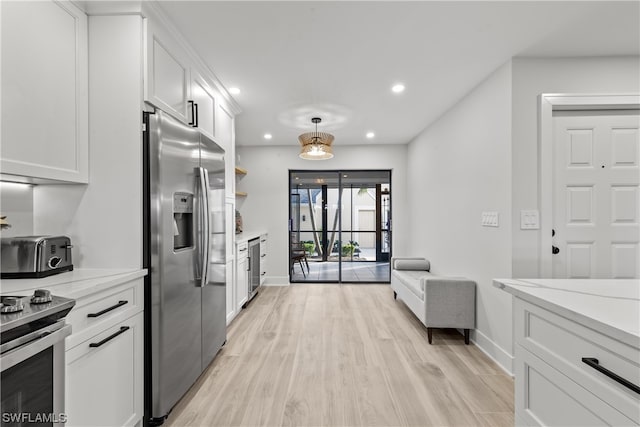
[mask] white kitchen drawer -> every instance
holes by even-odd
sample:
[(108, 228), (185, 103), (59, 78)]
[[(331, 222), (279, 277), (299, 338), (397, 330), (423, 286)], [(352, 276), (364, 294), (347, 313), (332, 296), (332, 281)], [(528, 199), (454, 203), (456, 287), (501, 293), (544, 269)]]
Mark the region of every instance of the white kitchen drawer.
[(558, 371), (550, 366), (541, 359), (517, 344), (515, 357), (516, 395), (516, 419), (531, 426), (581, 426), (579, 427), (608, 425), (617, 426), (628, 426), (636, 424), (605, 402)]
[(78, 299), (75, 306), (66, 318), (68, 324), (72, 324), (72, 335), (66, 341), (67, 351), (105, 329), (143, 310), (144, 303), (143, 296), (144, 279), (140, 278), (106, 290)]
[(125, 319), (66, 352), (66, 412), (68, 416), (67, 426), (134, 426), (143, 418), (143, 336), (144, 330), (143, 313), (139, 313), (129, 318)]
[(267, 272), (268, 257), (266, 253), (262, 254), (261, 253), (260, 264), (260, 284), (263, 285), (265, 281)]
[(631, 419), (636, 423), (640, 423), (640, 395), (584, 363), (581, 358), (598, 358), (599, 364), (636, 385), (640, 384), (640, 350), (630, 346), (549, 311), (520, 299), (516, 299), (514, 309), (516, 346), (520, 346), (544, 360), (550, 365)]
[(262, 234), (260, 237), (260, 251), (261, 255), (265, 255), (266, 257), (267, 252), (268, 238), (268, 234)]
[(248, 256), (248, 243), (247, 241), (237, 244), (237, 251), (236, 256), (238, 259), (243, 258)]

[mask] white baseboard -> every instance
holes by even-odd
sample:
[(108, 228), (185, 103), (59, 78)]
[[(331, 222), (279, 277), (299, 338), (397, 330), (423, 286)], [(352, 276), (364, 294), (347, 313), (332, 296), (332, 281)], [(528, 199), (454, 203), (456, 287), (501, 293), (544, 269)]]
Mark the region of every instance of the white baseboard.
[(288, 286), (290, 285), (289, 278), (288, 276), (267, 276), (266, 275), (264, 284), (261, 286)]
[(503, 349), (476, 328), (472, 333), (473, 338), (472, 340), (481, 351), (482, 351), (509, 375), (513, 377), (513, 368), (514, 360), (513, 355), (510, 354)]

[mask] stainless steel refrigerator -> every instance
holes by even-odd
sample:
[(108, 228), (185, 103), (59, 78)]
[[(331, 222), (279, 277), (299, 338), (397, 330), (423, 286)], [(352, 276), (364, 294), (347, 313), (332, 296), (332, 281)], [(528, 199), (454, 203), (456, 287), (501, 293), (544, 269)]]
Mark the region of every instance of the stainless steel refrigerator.
[(154, 113), (144, 113), (144, 227), (144, 266), (149, 271), (145, 285), (145, 416), (147, 425), (159, 425), (213, 359), (226, 340), (225, 205), (225, 179), (224, 150), (196, 129), (185, 125), (159, 110)]

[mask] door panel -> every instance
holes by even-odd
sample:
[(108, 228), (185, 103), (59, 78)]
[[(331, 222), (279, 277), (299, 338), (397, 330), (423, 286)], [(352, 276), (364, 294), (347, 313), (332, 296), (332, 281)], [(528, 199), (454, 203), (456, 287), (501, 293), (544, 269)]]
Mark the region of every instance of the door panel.
[(594, 244), (593, 242), (567, 242), (567, 256), (568, 276), (572, 278), (591, 278), (591, 267), (594, 263), (594, 255), (595, 251), (593, 250)]
[(585, 224), (593, 225), (593, 187), (591, 186), (580, 187), (576, 186), (567, 187), (567, 201), (566, 205), (567, 209), (567, 223), (572, 225)]
[(638, 187), (632, 186), (616, 186), (612, 186), (611, 209), (612, 222), (619, 224), (637, 224), (638, 222), (639, 212)]
[(612, 129), (612, 143), (611, 147), (612, 151), (612, 163), (613, 167), (637, 167), (639, 163), (639, 156), (640, 150), (638, 146), (638, 129)]
[(640, 238), (640, 211), (638, 191), (640, 180), (639, 158), (640, 152), (640, 117), (637, 110), (630, 112), (560, 112), (554, 116), (555, 169), (554, 174), (554, 245), (561, 251), (553, 257), (553, 276), (559, 278), (639, 278), (640, 272), (637, 249)]
[(626, 279), (638, 277), (637, 271), (634, 268), (635, 263), (640, 255), (638, 252), (638, 244), (629, 243), (613, 243), (612, 246), (611, 258), (612, 268), (612, 278), (617, 279)]

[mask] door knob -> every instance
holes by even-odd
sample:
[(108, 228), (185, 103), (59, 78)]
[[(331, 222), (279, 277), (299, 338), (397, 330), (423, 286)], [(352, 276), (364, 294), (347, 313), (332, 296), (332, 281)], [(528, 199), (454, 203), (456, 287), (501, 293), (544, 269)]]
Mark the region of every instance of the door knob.
[(552, 246), (552, 254), (554, 254), (554, 255), (559, 253), (560, 251), (560, 249), (558, 247), (554, 246)]

